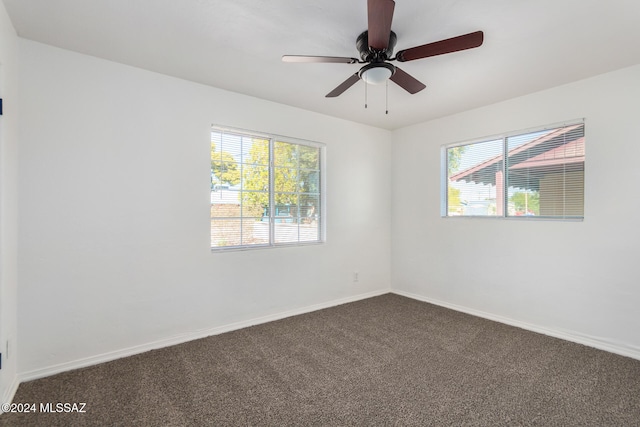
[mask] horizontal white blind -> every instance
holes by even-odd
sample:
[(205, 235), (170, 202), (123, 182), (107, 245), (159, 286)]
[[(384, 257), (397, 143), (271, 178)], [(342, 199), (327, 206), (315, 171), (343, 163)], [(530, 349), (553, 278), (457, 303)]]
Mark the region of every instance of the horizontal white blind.
[(263, 138), (224, 132), (212, 132), (211, 149), (211, 178), (212, 182), (211, 201), (211, 247), (230, 247), (264, 245), (269, 244), (269, 221), (262, 221), (269, 208), (269, 141)]
[(446, 194), (442, 197), (446, 201), (443, 216), (479, 216), (559, 218), (564, 219), (584, 218), (584, 169), (585, 149), (584, 122), (545, 129), (511, 134), (502, 138), (447, 147), (443, 161), (443, 172), (446, 177)]
[(274, 141), (274, 160), (273, 164), (275, 209), (274, 216), (274, 237), (275, 243), (289, 243), (318, 241), (320, 236), (320, 148), (308, 146), (288, 142)]
[(213, 129), (211, 143), (211, 248), (231, 248), (254, 247), (307, 242), (319, 242), (321, 238), (321, 147), (285, 141), (280, 141), (262, 136)]
[(503, 165), (503, 139), (494, 140), (452, 147), (447, 149), (447, 167), (448, 176), (447, 197), (448, 203), (447, 216), (502, 216), (500, 187), (503, 181), (502, 169)]
[(584, 123), (542, 131), (512, 136), (507, 138), (507, 147), (508, 151), (507, 166), (508, 199), (509, 203), (508, 214), (514, 216), (533, 216), (557, 218), (584, 218), (584, 166), (585, 150)]

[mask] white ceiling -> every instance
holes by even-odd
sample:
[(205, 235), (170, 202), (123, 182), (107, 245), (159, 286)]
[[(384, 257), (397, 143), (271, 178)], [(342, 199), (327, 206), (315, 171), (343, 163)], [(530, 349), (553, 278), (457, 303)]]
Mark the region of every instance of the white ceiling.
[(362, 80), (337, 98), (325, 98), (326, 94), (360, 68), (359, 64), (301, 64), (280, 62), (283, 54), (320, 55), (358, 57), (354, 40), (367, 26), (365, 0), (3, 0), (14, 26), (21, 37), (192, 81), (387, 129), (394, 129), (640, 63), (640, 0), (397, 0), (392, 28), (399, 38), (395, 51), (479, 30), (485, 33), (484, 45), (479, 48), (400, 64), (401, 68), (427, 85), (425, 90), (412, 96), (391, 82), (388, 87), (389, 114), (385, 116), (385, 86), (368, 86), (368, 109), (364, 108), (365, 86)]

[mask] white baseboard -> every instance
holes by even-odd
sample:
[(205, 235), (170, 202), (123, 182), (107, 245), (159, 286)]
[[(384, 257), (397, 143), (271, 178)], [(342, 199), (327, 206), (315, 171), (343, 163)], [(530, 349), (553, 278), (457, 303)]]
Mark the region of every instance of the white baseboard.
[(391, 293), (406, 297), (420, 301), (429, 303), (461, 312), (523, 329), (591, 347), (627, 357), (640, 360), (640, 349), (585, 336), (570, 331), (548, 329), (540, 326), (489, 313), (445, 302), (415, 294), (395, 289), (391, 289)]
[[(2, 401), (0, 403), (11, 403), (17, 391), (18, 387), (20, 383), (18, 375), (14, 375), (13, 379), (10, 385), (2, 397)], [(0, 415), (5, 412), (0, 409)]]
[(343, 298), (287, 311), (221, 326), (194, 331), (139, 345), (68, 362), (20, 373), (18, 377), (19, 383), (33, 380), (76, 369), (82, 368), (157, 349), (179, 344), (252, 326), (282, 319), (323, 309), (390, 293), (391, 289), (380, 290)]

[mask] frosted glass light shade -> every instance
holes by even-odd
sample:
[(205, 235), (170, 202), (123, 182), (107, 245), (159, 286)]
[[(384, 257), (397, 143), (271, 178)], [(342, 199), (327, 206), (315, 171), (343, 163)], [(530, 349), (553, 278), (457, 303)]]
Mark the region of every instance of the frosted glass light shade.
[(389, 68), (383, 67), (375, 67), (364, 70), (360, 76), (367, 84), (378, 85), (383, 83), (392, 76), (393, 72)]

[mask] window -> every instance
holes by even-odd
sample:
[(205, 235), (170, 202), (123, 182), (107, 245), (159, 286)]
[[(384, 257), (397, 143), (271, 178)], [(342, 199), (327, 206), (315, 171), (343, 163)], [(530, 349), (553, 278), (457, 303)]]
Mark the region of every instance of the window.
[(454, 216), (515, 217), (543, 218), (582, 219), (584, 215), (584, 167), (585, 151), (584, 122), (524, 132), (518, 132), (478, 142), (466, 143), (443, 147), (442, 151), (443, 167), (442, 216)]
[(253, 134), (216, 128), (212, 128), (211, 137), (211, 249), (261, 247), (278, 245), (321, 242), (323, 238), (323, 216), (322, 177), (323, 145), (277, 137)]

